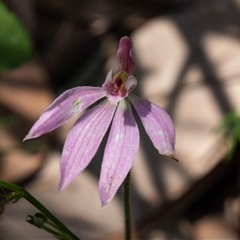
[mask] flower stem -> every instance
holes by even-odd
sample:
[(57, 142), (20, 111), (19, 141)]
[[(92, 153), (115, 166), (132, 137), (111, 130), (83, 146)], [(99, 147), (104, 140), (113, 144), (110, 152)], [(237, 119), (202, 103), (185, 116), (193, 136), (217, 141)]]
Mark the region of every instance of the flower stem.
[(124, 181), (124, 202), (125, 220), (125, 240), (131, 240), (131, 215), (130, 198), (130, 170), (126, 177)]
[(78, 240), (80, 239), (76, 236), (62, 223), (36, 199), (29, 193), (24, 189), (16, 185), (0, 180), (0, 186), (15, 192), (21, 195), (21, 197), (22, 197), (34, 206), (42, 213), (54, 223), (58, 229), (60, 229), (66, 234), (73, 240)]

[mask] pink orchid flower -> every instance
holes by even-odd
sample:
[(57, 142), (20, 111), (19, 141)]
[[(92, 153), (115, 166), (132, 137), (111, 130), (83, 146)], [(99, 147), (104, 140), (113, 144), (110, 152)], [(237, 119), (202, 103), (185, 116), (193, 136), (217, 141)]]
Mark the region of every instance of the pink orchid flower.
[(42, 114), (39, 119), (33, 126), (24, 140), (35, 138), (53, 130), (62, 125), (71, 118), (83, 111), (101, 98), (102, 102), (93, 107), (82, 115), (75, 123), (70, 131), (64, 145), (60, 165), (60, 169), (61, 177), (59, 185), (59, 190), (63, 189), (82, 171), (86, 168), (95, 154), (107, 130), (110, 126), (110, 131), (103, 158), (99, 183), (99, 193), (102, 206), (110, 202), (114, 196), (130, 170), (136, 157), (139, 146), (139, 130), (132, 112), (132, 105), (141, 119), (143, 125), (153, 144), (160, 154), (173, 157), (174, 153), (175, 137), (175, 130), (171, 118), (163, 109), (156, 105), (133, 94), (132, 92), (137, 85), (137, 81), (133, 74), (135, 70), (135, 63), (131, 55), (132, 47), (131, 41), (128, 37), (124, 37), (120, 40), (119, 49), (117, 53), (120, 71), (116, 73), (112, 76), (112, 70), (108, 73), (105, 81), (102, 87), (77, 87), (66, 91), (57, 98)]

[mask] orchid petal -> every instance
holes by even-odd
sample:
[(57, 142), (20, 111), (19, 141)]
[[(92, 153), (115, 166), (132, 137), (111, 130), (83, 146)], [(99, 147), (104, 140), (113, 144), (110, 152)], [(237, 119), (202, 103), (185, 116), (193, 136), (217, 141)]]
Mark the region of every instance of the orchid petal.
[(127, 93), (129, 93), (133, 91), (137, 85), (137, 80), (133, 75), (129, 75), (127, 80), (125, 86)]
[(66, 91), (57, 98), (42, 114), (37, 122), (33, 126), (28, 134), (24, 140), (38, 137), (44, 134), (53, 130), (62, 125), (70, 119), (84, 110), (89, 106), (106, 95), (105, 91), (101, 88), (97, 87), (77, 87)]
[(170, 117), (167, 112), (158, 106), (152, 103), (133, 94), (130, 94), (128, 97), (134, 106), (141, 120), (143, 125), (153, 144), (160, 154), (164, 155), (173, 156), (175, 151), (174, 149), (175, 141), (175, 131), (174, 126)]
[(119, 67), (121, 71), (125, 71), (127, 74), (131, 75), (134, 73), (135, 69), (135, 63), (132, 57), (132, 53), (131, 55), (132, 49), (132, 43), (130, 39), (130, 38), (126, 37), (121, 38), (119, 44), (119, 48), (117, 53), (119, 65)]
[(105, 100), (99, 104), (88, 111), (78, 119), (70, 131), (64, 145), (60, 166), (61, 178), (59, 185), (59, 190), (61, 190), (67, 186), (81, 171), (85, 169), (95, 154), (110, 124), (114, 114), (116, 108), (117, 107), (109, 103), (110, 102)]
[(112, 81), (112, 70), (110, 70), (107, 75), (105, 81), (102, 86), (102, 87), (106, 92), (108, 90), (107, 85), (108, 87), (108, 83)]
[(116, 193), (118, 189), (126, 177), (132, 166), (135, 158), (137, 154), (139, 146), (139, 133), (137, 125), (132, 113), (130, 104), (127, 99), (120, 101), (113, 120), (109, 136), (105, 150), (101, 169), (101, 173), (99, 183), (99, 191), (100, 199), (103, 206), (109, 203)]

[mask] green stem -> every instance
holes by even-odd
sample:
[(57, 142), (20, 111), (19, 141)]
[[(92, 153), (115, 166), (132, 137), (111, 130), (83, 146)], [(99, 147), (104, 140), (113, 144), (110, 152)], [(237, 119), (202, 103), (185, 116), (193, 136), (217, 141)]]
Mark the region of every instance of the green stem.
[(130, 198), (130, 170), (124, 181), (124, 202), (125, 220), (125, 240), (131, 240), (131, 215)]
[(51, 221), (47, 220), (46, 223), (47, 224), (54, 228), (59, 230), (60, 231), (62, 230), (55, 224)]
[(4, 200), (4, 205), (5, 207), (8, 203), (13, 202), (14, 202), (14, 201), (16, 198), (16, 196), (13, 196), (9, 198), (5, 201)]
[(76, 236), (62, 223), (47, 209), (36, 199), (29, 193), (24, 189), (16, 185), (0, 180), (0, 186), (11, 190), (20, 194), (21, 194), (22, 197), (34, 206), (42, 213), (48, 218), (60, 229), (70, 236), (72, 240), (78, 240), (80, 239)]
[[(53, 229), (50, 228), (46, 226), (42, 226), (42, 230), (43, 229), (48, 232), (52, 234), (53, 236), (57, 236), (60, 237), (61, 235), (62, 234), (58, 232), (53, 230)], [(60, 239), (62, 239), (61, 237)]]

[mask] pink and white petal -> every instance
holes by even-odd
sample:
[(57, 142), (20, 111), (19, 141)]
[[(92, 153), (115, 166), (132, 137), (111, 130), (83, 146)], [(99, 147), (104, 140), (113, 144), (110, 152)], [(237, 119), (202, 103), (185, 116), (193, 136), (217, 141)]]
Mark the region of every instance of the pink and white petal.
[(139, 146), (139, 131), (131, 110), (131, 106), (128, 100), (121, 100), (115, 114), (112, 124), (109, 136), (105, 150), (102, 164), (100, 177), (99, 184), (99, 193), (101, 202), (103, 206), (110, 202), (116, 193), (122, 183), (126, 177), (132, 166), (137, 154)]
[(132, 43), (130, 39), (130, 38), (125, 36), (120, 39), (118, 52), (117, 53), (119, 65), (119, 67), (121, 71), (125, 71), (127, 74), (131, 75), (134, 73), (135, 69), (135, 63), (132, 57), (132, 53), (131, 55), (132, 49)]
[(116, 106), (112, 105), (106, 100), (105, 100), (99, 104), (88, 111), (78, 119), (70, 131), (64, 145), (62, 156), (60, 164), (60, 169), (61, 177), (59, 185), (59, 190), (61, 190), (67, 186), (80, 172), (84, 170), (91, 160), (95, 154), (110, 124), (114, 114)]
[(129, 75), (125, 85), (126, 91), (129, 93), (133, 91), (137, 85), (137, 80), (133, 75)]
[(112, 70), (110, 70), (107, 75), (105, 80), (102, 86), (102, 89), (106, 91), (108, 91), (108, 85), (111, 81), (112, 83)]
[(28, 134), (25, 138), (24, 141), (28, 139), (35, 138), (53, 130), (62, 125), (70, 119), (84, 110), (92, 104), (106, 95), (105, 91), (101, 88), (97, 87), (77, 87), (66, 91), (57, 98), (55, 100), (41, 115), (39, 119), (33, 126), (30, 130)]
[(158, 106), (152, 103), (133, 94), (130, 94), (128, 97), (134, 106), (142, 122), (147, 134), (148, 134), (153, 144), (160, 154), (164, 155), (173, 156), (175, 152), (174, 148), (175, 142), (175, 129), (173, 124), (171, 118), (167, 112)]

